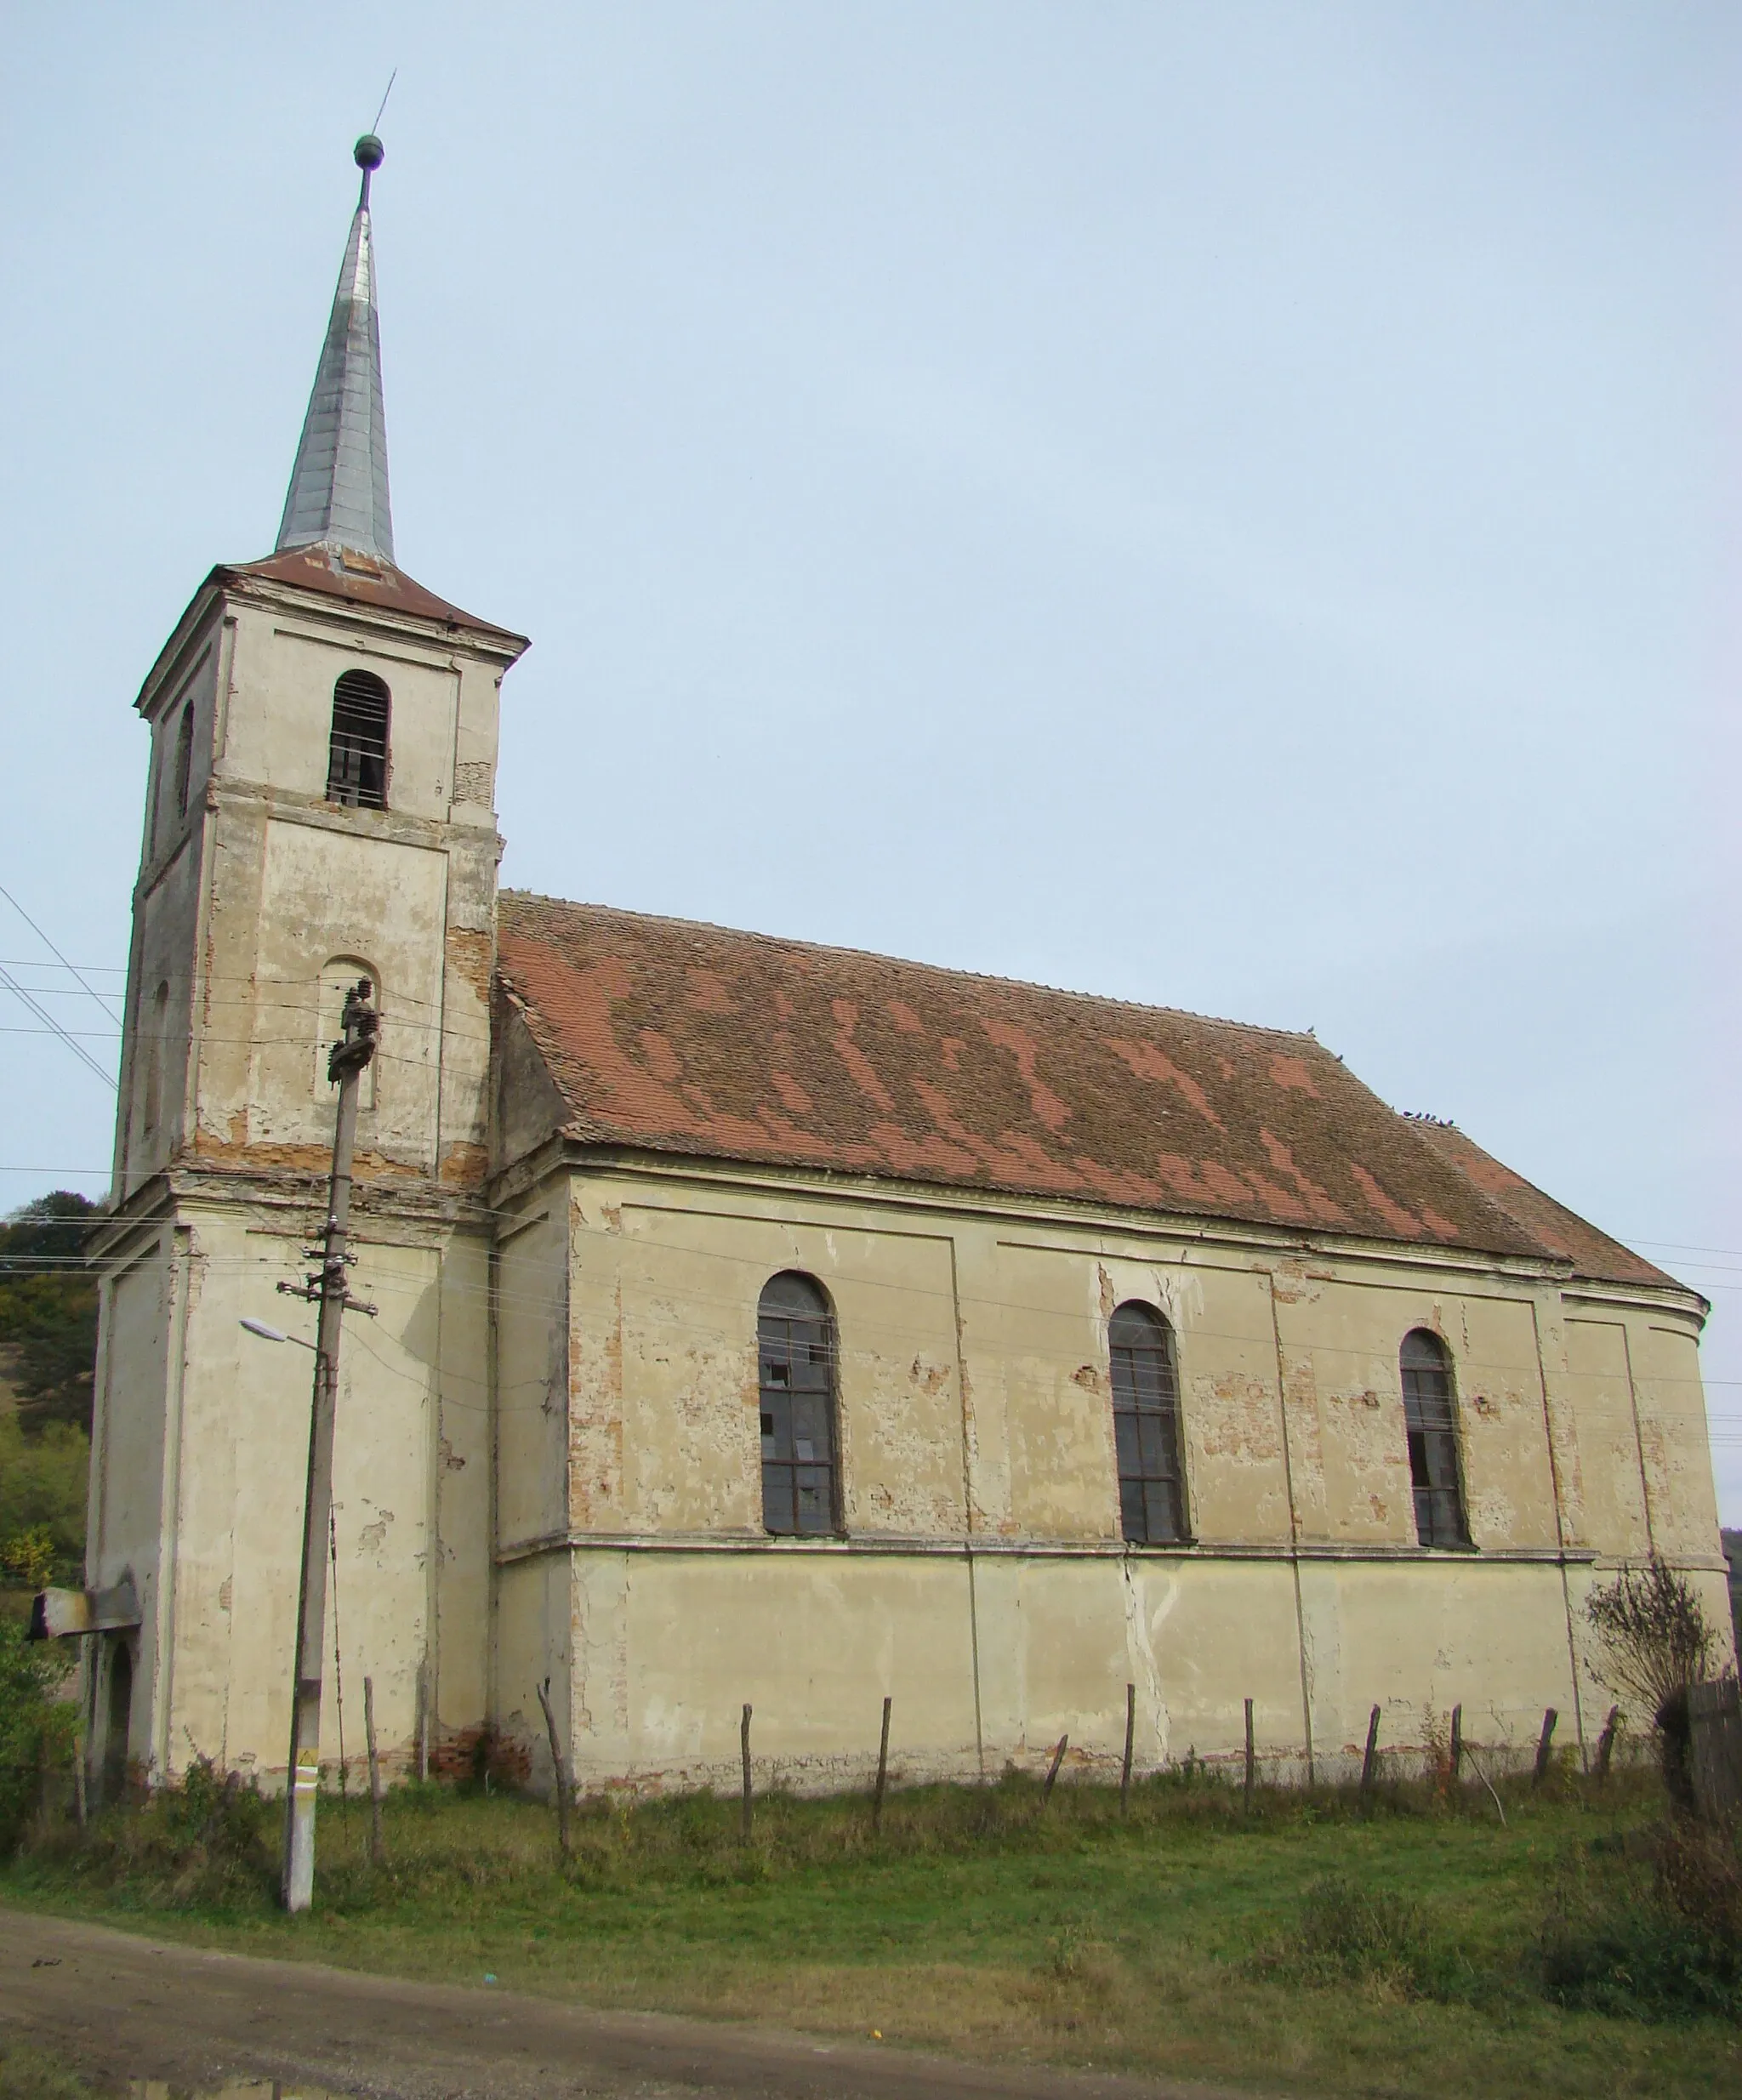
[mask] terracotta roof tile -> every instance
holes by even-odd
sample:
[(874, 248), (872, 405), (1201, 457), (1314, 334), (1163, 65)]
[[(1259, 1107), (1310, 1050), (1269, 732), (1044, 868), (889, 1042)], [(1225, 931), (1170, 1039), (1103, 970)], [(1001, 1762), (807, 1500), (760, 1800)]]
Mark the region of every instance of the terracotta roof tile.
[(1685, 1286), (1551, 1198), (1487, 1152), (1455, 1126), (1422, 1120), (1414, 1124), (1423, 1140), (1550, 1250), (1572, 1262), (1574, 1275), (1589, 1279), (1682, 1289)]
[(1396, 1114), (1313, 1038), (692, 923), (504, 891), (500, 898), (499, 967), (583, 1139), (718, 1158), (768, 1162), (1120, 1205), (1592, 1265), (1585, 1272), (1651, 1283), (1669, 1280), (1457, 1138)]

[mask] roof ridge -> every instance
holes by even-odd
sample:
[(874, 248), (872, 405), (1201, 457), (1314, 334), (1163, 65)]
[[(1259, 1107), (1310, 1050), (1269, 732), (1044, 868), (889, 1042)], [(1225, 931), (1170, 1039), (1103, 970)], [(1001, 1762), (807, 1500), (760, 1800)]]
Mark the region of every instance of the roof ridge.
[(1335, 1063), (1343, 1062), (1311, 1033), (1202, 1013), (1193, 1010), (1133, 1000), (989, 972), (980, 971), (836, 943), (821, 942), (664, 913), (654, 913), (505, 886), (498, 893), (500, 899), (514, 898), (707, 932), (727, 934), (771, 948), (855, 958), (923, 971), (933, 976), (1028, 992), (1039, 991), (1086, 1004), (1119, 1008), (1134, 1012), (1165, 1014), (1248, 1035), (1275, 1036), (1311, 1045)]

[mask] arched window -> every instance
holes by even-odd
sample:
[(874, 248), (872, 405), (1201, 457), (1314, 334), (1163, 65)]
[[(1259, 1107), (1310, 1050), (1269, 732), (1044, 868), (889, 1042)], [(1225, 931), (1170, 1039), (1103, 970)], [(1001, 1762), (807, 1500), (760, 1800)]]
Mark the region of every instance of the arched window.
[(1150, 1306), (1133, 1300), (1119, 1306), (1111, 1317), (1109, 1339), (1113, 1412), (1123, 1535), (1129, 1542), (1154, 1544), (1179, 1543), (1189, 1537), (1181, 1460), (1177, 1382), (1170, 1331), (1165, 1321)]
[[(327, 959), (319, 972), (311, 1069), (311, 1094), (317, 1101), (330, 1104), (336, 1101), (336, 1089), (327, 1073), (331, 1049), (344, 1035), (344, 1012), (347, 996), (360, 981), (367, 979), (372, 987), (372, 1002), (379, 1016), (384, 1010), (380, 973), (367, 961), (356, 955), (341, 955)], [(358, 1080), (358, 1108), (362, 1113), (376, 1107), (379, 1058), (366, 1066)]]
[(1401, 1374), (1416, 1528), (1420, 1543), (1427, 1546), (1463, 1546), (1471, 1544), (1463, 1506), (1450, 1364), (1443, 1342), (1430, 1331), (1417, 1329), (1405, 1336), (1401, 1351)]
[(390, 693), (384, 682), (369, 672), (350, 669), (339, 677), (334, 687), (326, 800), (350, 806), (386, 807)]
[(193, 743), (193, 707), (191, 702), (184, 707), (178, 726), (174, 761), (174, 789), (177, 817), (181, 818), (186, 815), (190, 801)]
[(828, 1534), (840, 1528), (833, 1324), (827, 1300), (819, 1286), (809, 1277), (787, 1271), (769, 1280), (758, 1303), (759, 1373), (764, 1523), (770, 1534)]

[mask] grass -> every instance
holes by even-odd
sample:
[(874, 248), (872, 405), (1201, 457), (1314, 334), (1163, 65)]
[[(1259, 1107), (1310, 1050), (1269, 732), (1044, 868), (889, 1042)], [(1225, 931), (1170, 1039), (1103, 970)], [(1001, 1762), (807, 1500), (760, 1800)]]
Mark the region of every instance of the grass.
[(601, 2006), (686, 2012), (999, 2057), (1149, 2072), (1307, 2095), (1701, 2095), (1742, 2086), (1742, 2023), (1696, 2006), (1629, 2000), (1623, 1952), (1601, 1954), (1608, 1995), (1556, 2004), (1545, 1949), (1563, 1945), (1593, 1889), (1626, 1882), (1625, 1915), (1649, 1911), (1648, 1833), (1662, 1813), (1651, 1783), (1619, 1774), (1603, 1794), (1572, 1779), (1506, 1790), (1506, 1829), (1486, 1801), (1400, 1786), (1363, 1807), (1350, 1796), (1260, 1792), (1249, 1817), (1234, 1790), (1170, 1777), (1135, 1787), (1129, 1819), (1107, 1789), (1061, 1785), (1046, 1807), (1032, 1781), (892, 1794), (880, 1839), (862, 1800), (760, 1799), (751, 1844), (738, 1842), (737, 1803), (708, 1797), (589, 1804), (577, 1815), (573, 1860), (558, 1860), (552, 1811), (515, 1798), (401, 1789), (386, 1803), (387, 1864), (369, 1865), (365, 1805), (322, 1803), (316, 1909), (292, 1921), (274, 1907), (277, 1806), (213, 1787), (100, 1820), (83, 1839), (45, 1834), (0, 1877), (0, 1898), (208, 1944), (415, 1978), (500, 1985)]
[(0, 2037), (0, 2100), (94, 2100), (94, 2089), (54, 2057), (22, 2041)]

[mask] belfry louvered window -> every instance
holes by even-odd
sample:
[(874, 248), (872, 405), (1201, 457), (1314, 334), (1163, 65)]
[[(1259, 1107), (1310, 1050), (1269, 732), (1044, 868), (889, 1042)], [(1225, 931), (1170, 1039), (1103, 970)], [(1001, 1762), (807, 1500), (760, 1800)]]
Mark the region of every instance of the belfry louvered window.
[(764, 1289), (759, 1305), (759, 1389), (764, 1527), (773, 1534), (828, 1534), (840, 1528), (840, 1500), (836, 1438), (834, 1325), (827, 1300), (816, 1282), (789, 1271), (775, 1276)]
[(1180, 1426), (1177, 1380), (1170, 1329), (1158, 1312), (1134, 1300), (1119, 1306), (1111, 1317), (1109, 1336), (1113, 1413), (1123, 1536), (1129, 1543), (1179, 1544), (1188, 1538)]
[(379, 808), (386, 807), (390, 697), (386, 683), (369, 672), (351, 669), (342, 674), (334, 685), (326, 800), (345, 805)]
[(1471, 1543), (1463, 1504), (1450, 1364), (1443, 1343), (1432, 1333), (1417, 1329), (1405, 1337), (1401, 1352), (1401, 1374), (1416, 1529), (1420, 1544), (1429, 1546), (1466, 1546)]

